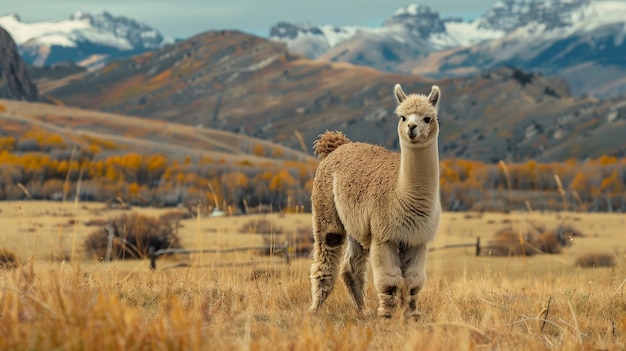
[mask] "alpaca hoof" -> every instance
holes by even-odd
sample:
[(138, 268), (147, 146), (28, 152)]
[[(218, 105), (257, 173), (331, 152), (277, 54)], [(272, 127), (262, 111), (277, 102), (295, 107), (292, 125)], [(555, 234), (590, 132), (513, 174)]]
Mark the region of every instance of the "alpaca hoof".
[(422, 313), (418, 311), (413, 311), (405, 314), (405, 319), (408, 321), (418, 321), (421, 319)]
[(315, 315), (316, 313), (317, 315), (320, 309), (321, 309), (319, 304), (314, 303), (314, 304), (311, 305), (308, 310), (309, 314)]
[(376, 311), (370, 308), (365, 308), (360, 311), (359, 312), (359, 316), (365, 318), (372, 318), (376, 317)]
[(375, 311), (369, 308), (365, 307), (362, 308), (357, 310), (357, 315), (361, 317), (370, 317), (375, 316)]
[(378, 313), (378, 317), (386, 319), (391, 319), (393, 315), (394, 314), (390, 311), (386, 310), (380, 310), (379, 308)]

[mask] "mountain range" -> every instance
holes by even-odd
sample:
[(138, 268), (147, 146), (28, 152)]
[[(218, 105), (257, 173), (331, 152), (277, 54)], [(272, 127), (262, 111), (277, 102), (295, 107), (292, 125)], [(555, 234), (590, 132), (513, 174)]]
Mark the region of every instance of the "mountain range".
[[(185, 124), (201, 130), (218, 129), (236, 135), (267, 140), (290, 147), (309, 149), (317, 135), (328, 129), (344, 130), (351, 139), (374, 143), (397, 149), (396, 121), (393, 112), (395, 104), (391, 88), (399, 82), (407, 92), (427, 93), (437, 83), (443, 90), (441, 109), (441, 158), (465, 158), (489, 162), (506, 161), (583, 159), (603, 155), (626, 155), (622, 137), (626, 131), (626, 97), (601, 98), (578, 94), (568, 79), (544, 74), (539, 70), (527, 70), (504, 62), (488, 64), (483, 68), (464, 66), (458, 55), (502, 42), (522, 28), (532, 27), (534, 22), (525, 23), (522, 16), (507, 18), (506, 13), (524, 13), (537, 4), (534, 0), (504, 2), (493, 8), (493, 14), (471, 22), (454, 19), (441, 19), (434, 10), (415, 5), (400, 8), (377, 33), (392, 37), (387, 30), (395, 28), (422, 40), (420, 46), (434, 50), (427, 54), (406, 55), (394, 69), (384, 70), (322, 57), (348, 43), (390, 43), (387, 51), (380, 49), (377, 55), (389, 56), (410, 45), (396, 45), (357, 29), (351, 38), (338, 37), (351, 35), (349, 29), (318, 29), (324, 35), (337, 34), (334, 43), (313, 59), (292, 50), (300, 35), (296, 27), (291, 28), (286, 24), (274, 28), (286, 36), (291, 29), (295, 38), (289, 44), (275, 38), (269, 40), (237, 31), (210, 31), (168, 45), (166, 39), (136, 45), (143, 48), (133, 55), (133, 49), (121, 50), (85, 70), (84, 63), (61, 62), (25, 70), (21, 59), (11, 61), (9, 70), (22, 72), (22, 83), (9, 85), (13, 92), (20, 84), (27, 87), (32, 76), (44, 101), (144, 118), (148, 124), (158, 120)], [(11, 57), (17, 58), (17, 48), (26, 58), (25, 45), (54, 46), (55, 35), (41, 33), (36, 39), (18, 40)], [(65, 38), (73, 39), (76, 48), (87, 44), (89, 29), (85, 33), (69, 31)], [(426, 63), (451, 72), (449, 77), (416, 73), (429, 67)], [(582, 62), (597, 70), (587, 80), (602, 81), (599, 67), (610, 67), (604, 62)], [(94, 28), (107, 27), (89, 15), (77, 13), (76, 18)], [(123, 30), (113, 30), (129, 43), (134, 36)], [(563, 5), (580, 6), (580, 0), (554, 0)], [(309, 27), (310, 39), (320, 35), (316, 29)], [(508, 8), (509, 4), (525, 5), (526, 10)], [(623, 75), (606, 75), (618, 83)], [(560, 28), (564, 25), (547, 21)], [(102, 18), (115, 18), (104, 13)]]
[(82, 66), (91, 68), (98, 67), (112, 60), (127, 57), (155, 49), (174, 41), (165, 37), (155, 29), (129, 18), (121, 16), (115, 16), (107, 12), (94, 15), (82, 12), (76, 12), (66, 20), (51, 22), (23, 23), (17, 14), (10, 14), (0, 17), (0, 26), (7, 30), (16, 42), (22, 57), (27, 63), (37, 66), (46, 66), (68, 61), (72, 61)]
[(503, 0), (495, 3), (490, 10), (474, 20), (466, 21), (456, 18), (442, 18), (437, 11), (427, 6), (414, 4), (397, 9), (380, 27), (335, 26), (306, 23), (297, 24), (286, 22), (278, 23), (270, 29), (270, 39), (287, 43), (289, 49), (312, 58), (334, 62), (342, 61), (397, 73), (416, 73), (436, 78), (472, 74), (496, 67), (510, 65), (528, 71), (537, 71), (547, 75), (559, 75), (568, 81), (575, 96), (586, 94), (606, 97), (626, 95), (626, 2), (611, 0)]
[(593, 97), (574, 97), (564, 79), (523, 71), (513, 67), (499, 67), (469, 76), (438, 79), (384, 72), (347, 63), (313, 60), (289, 51), (286, 44), (261, 38), (236, 31), (210, 31), (156, 50), (113, 62), (100, 69), (75, 74), (71, 79), (61, 77), (45, 82), (49, 88), (43, 97), (68, 105), (185, 124), (203, 128), (213, 128), (272, 141), (289, 147), (310, 149), (314, 139), (327, 129), (338, 129), (346, 132), (351, 139), (379, 144), (394, 149), (398, 148), (392, 89), (395, 83), (401, 83), (406, 92), (427, 93), (434, 83), (442, 88), (441, 117), (441, 157), (474, 159), (487, 162), (536, 160), (547, 161), (626, 154), (622, 136), (626, 133), (626, 97), (601, 100)]
[[(320, 24), (280, 22), (270, 28), (269, 36), (272, 40), (286, 43), (290, 51), (323, 61), (344, 62), (371, 67), (382, 71), (403, 74), (417, 74), (433, 78), (463, 76), (502, 66), (513, 66), (523, 70), (540, 72), (545, 75), (556, 75), (566, 79), (574, 96), (589, 95), (600, 97), (614, 97), (626, 94), (626, 1), (616, 0), (501, 0), (476, 19), (469, 21), (441, 16), (437, 10), (424, 5), (412, 4), (399, 8), (377, 27), (324, 25)], [(162, 47), (176, 41), (165, 37), (152, 27), (129, 18), (108, 13), (92, 14), (77, 11), (66, 20), (54, 22), (23, 23), (15, 13), (0, 17), (0, 27), (4, 27), (17, 43), (20, 54), (28, 64), (43, 67), (71, 61), (82, 67), (94, 69), (114, 60), (128, 57)]]

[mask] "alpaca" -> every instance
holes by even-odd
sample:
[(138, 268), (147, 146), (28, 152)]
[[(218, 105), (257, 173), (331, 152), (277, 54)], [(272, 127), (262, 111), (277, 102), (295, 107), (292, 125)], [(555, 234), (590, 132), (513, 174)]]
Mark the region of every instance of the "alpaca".
[[(418, 318), (417, 296), (427, 280), (425, 269), (428, 243), (434, 238), (439, 226), (441, 208), (439, 191), (438, 112), (440, 89), (435, 85), (428, 96), (414, 94), (406, 95), (397, 83), (394, 92), (398, 104), (395, 111), (399, 118), (397, 129), (400, 143), (400, 153), (396, 153), (379, 146), (351, 141), (341, 132), (325, 132), (314, 142), (314, 150), (320, 161), (315, 175), (312, 196), (314, 251), (310, 277), (312, 285), (312, 311), (317, 311), (333, 289), (339, 270), (352, 300), (360, 312), (364, 307), (364, 289), (368, 257), (373, 271), (374, 286), (378, 296), (378, 316), (390, 318), (396, 308), (407, 302), (404, 314), (405, 318)], [(348, 244), (339, 269), (340, 257), (346, 240)]]

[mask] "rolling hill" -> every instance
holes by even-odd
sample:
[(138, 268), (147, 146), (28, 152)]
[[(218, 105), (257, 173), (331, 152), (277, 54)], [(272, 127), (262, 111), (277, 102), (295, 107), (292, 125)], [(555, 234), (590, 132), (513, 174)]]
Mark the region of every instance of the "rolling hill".
[(406, 91), (427, 93), (433, 84), (439, 84), (443, 92), (441, 110), (442, 136), (441, 151), (444, 158), (467, 158), (490, 162), (501, 160), (523, 161), (531, 158), (546, 161), (591, 157), (607, 154), (623, 155), (626, 149), (619, 136), (626, 132), (626, 98), (602, 100), (591, 97), (573, 97), (565, 80), (522, 71), (513, 67), (494, 68), (469, 77), (434, 80), (422, 77), (385, 73), (370, 68), (343, 63), (314, 61), (288, 51), (285, 44), (267, 40), (236, 31), (212, 31), (151, 52), (114, 62), (96, 71), (81, 73), (70, 79), (62, 77), (47, 81), (46, 98), (69, 105), (196, 126), (203, 126), (268, 140), (292, 147), (301, 146), (294, 133), (300, 132), (308, 149), (318, 134), (327, 129), (342, 129), (353, 139), (376, 143), (393, 148), (397, 147), (396, 122), (393, 112), (395, 104), (391, 91), (394, 83), (401, 83)]
[(4, 137), (24, 135), (26, 131), (35, 127), (63, 137), (66, 143), (86, 148), (88, 143), (95, 140), (112, 146), (109, 154), (133, 152), (140, 150), (144, 154), (164, 154), (174, 160), (182, 160), (187, 157), (196, 160), (202, 157), (209, 157), (216, 160), (224, 160), (223, 165), (228, 166), (246, 161), (251, 165), (261, 165), (279, 167), (285, 159), (302, 162), (316, 161), (311, 155), (266, 141), (243, 135), (239, 135), (224, 131), (165, 122), (69, 107), (58, 106), (42, 103), (31, 103), (0, 99), (0, 120), (3, 126), (0, 135)]

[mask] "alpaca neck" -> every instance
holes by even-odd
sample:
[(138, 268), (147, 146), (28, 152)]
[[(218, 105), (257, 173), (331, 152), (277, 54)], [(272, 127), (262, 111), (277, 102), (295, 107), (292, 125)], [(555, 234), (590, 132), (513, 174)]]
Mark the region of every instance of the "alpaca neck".
[(398, 196), (408, 202), (421, 201), (429, 201), (431, 206), (439, 197), (439, 166), (438, 143), (436, 139), (433, 143), (423, 148), (414, 148), (404, 147), (401, 143), (400, 170), (398, 181)]

